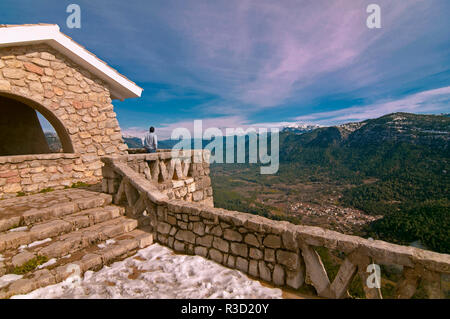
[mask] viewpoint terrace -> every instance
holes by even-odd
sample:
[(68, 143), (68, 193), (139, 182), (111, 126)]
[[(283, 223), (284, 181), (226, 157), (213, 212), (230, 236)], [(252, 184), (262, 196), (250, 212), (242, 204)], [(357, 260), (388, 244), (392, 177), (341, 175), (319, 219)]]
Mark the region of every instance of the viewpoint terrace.
[[(204, 151), (159, 152), (152, 154), (128, 154), (111, 100), (140, 97), (142, 89), (118, 73), (85, 49), (61, 33), (56, 25), (0, 26), (0, 200), (0, 271), (0, 275), (26, 270), (25, 265), (37, 260), (54, 260), (45, 267), (25, 271), (22, 278), (0, 287), (0, 298), (6, 298), (61, 281), (72, 275), (73, 264), (83, 273), (88, 270), (96, 270), (156, 241), (181, 253), (199, 255), (277, 286), (298, 289), (306, 284), (312, 285), (319, 296), (330, 298), (345, 298), (350, 284), (357, 275), (365, 282), (368, 276), (367, 266), (372, 263), (401, 266), (402, 277), (396, 286), (396, 298), (412, 298), (419, 284), (423, 285), (430, 298), (444, 297), (446, 280), (450, 273), (450, 255), (345, 235), (317, 227), (311, 227), (270, 220), (262, 217), (213, 207), (213, 194), (209, 172), (209, 154)], [(61, 141), (62, 153), (50, 153), (36, 111), (43, 115), (54, 127)], [(317, 252), (318, 248), (338, 251), (343, 259), (337, 274), (332, 279)], [(79, 182), (94, 184), (101, 182), (102, 190), (65, 189)], [(381, 298), (380, 289), (363, 286), (367, 298)], [(53, 189), (45, 194), (32, 194)], [(98, 249), (100, 242), (106, 249)]]

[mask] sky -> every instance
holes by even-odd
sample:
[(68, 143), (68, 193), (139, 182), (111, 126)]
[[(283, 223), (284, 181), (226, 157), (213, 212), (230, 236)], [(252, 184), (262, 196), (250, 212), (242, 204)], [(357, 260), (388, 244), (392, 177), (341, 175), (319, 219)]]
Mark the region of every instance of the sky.
[[(325, 125), (333, 125), (372, 118), (399, 111), (431, 114), (450, 113), (450, 0), (314, 0), (176, 0), (89, 0), (0, 0), (0, 24), (57, 23), (62, 31), (143, 88), (142, 98), (113, 101), (122, 132), (127, 135), (142, 136), (151, 124), (163, 139), (169, 137), (173, 129), (181, 127), (192, 128), (194, 120), (201, 119), (204, 127), (278, 127), (296, 122)], [(66, 26), (66, 8), (72, 2), (81, 7), (81, 29), (71, 29)], [(377, 3), (381, 9), (381, 29), (369, 29), (366, 25), (367, 5)]]

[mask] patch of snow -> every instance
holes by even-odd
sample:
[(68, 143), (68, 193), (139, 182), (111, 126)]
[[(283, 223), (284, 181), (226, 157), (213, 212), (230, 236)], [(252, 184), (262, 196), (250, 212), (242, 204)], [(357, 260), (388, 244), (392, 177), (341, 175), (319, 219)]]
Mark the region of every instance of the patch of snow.
[(102, 249), (106, 248), (108, 246), (116, 243), (117, 242), (113, 239), (107, 239), (105, 243), (99, 244), (97, 246)]
[(43, 244), (52, 240), (51, 238), (48, 238), (38, 241), (33, 242), (27, 245), (26, 247), (30, 248), (36, 246)]
[(45, 239), (33, 242), (27, 245), (26, 244), (24, 245), (19, 246), (18, 250), (21, 252), (25, 249), (28, 248), (32, 248), (32, 247), (40, 245), (50, 241), (52, 241), (52, 239), (51, 238), (47, 238)]
[(0, 262), (6, 259), (0, 254)]
[(22, 278), (23, 276), (24, 275), (8, 274), (1, 277), (0, 278), (0, 289), (8, 285), (12, 282)]
[(286, 128), (302, 129), (305, 130), (313, 130), (317, 128), (320, 128), (321, 126), (317, 124), (298, 123), (297, 123), (289, 124), (284, 127)]
[(24, 227), (20, 227), (14, 228), (9, 230), (9, 232), (25, 231), (29, 230), (28, 229), (28, 227), (26, 226), (22, 226)]
[(68, 254), (60, 258), (64, 258), (64, 259), (72, 257), (71, 256), (71, 254)]
[(37, 268), (40, 269), (50, 266), (56, 263), (57, 261), (57, 259), (55, 258), (53, 258), (44, 263), (38, 266)]
[(104, 267), (98, 272), (87, 271), (79, 280), (70, 279), (60, 283), (38, 289), (26, 295), (15, 295), (13, 299), (26, 298), (160, 298), (188, 298), (192, 299), (205, 298), (281, 298), (283, 293), (280, 289), (263, 287), (259, 281), (253, 280), (238, 270), (232, 270), (199, 256), (177, 255), (171, 250), (158, 244), (154, 244), (146, 248), (139, 250), (136, 255)]

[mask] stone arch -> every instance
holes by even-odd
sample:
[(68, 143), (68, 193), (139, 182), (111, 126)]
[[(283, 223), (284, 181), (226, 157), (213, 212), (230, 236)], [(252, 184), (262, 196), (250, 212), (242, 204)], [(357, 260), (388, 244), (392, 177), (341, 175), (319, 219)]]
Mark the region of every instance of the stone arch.
[(60, 119), (50, 110), (46, 107), (39, 103), (29, 98), (8, 92), (0, 91), (0, 98), (8, 99), (13, 101), (16, 103), (20, 103), (25, 105), (39, 112), (43, 116), (45, 117), (48, 122), (52, 125), (56, 132), (60, 140), (62, 148), (64, 153), (74, 153), (74, 149), (72, 141), (70, 137), (66, 128)]

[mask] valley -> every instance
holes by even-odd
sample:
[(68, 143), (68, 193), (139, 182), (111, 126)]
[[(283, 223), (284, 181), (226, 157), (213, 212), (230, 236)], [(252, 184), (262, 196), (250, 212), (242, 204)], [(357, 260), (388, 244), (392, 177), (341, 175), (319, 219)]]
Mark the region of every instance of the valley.
[[(369, 215), (358, 209), (350, 207), (342, 207), (339, 202), (345, 189), (352, 187), (352, 185), (344, 185), (330, 181), (326, 182), (313, 182), (305, 180), (299, 180), (295, 183), (286, 183), (282, 176), (259, 175), (259, 170), (254, 167), (233, 167), (233, 164), (217, 164), (211, 166), (211, 175), (216, 206), (229, 209), (245, 211), (265, 216), (274, 219), (287, 220), (300, 224), (323, 227), (344, 233), (362, 236), (366, 235), (364, 226), (382, 217)], [(281, 174), (289, 168), (283, 164), (280, 168)]]

